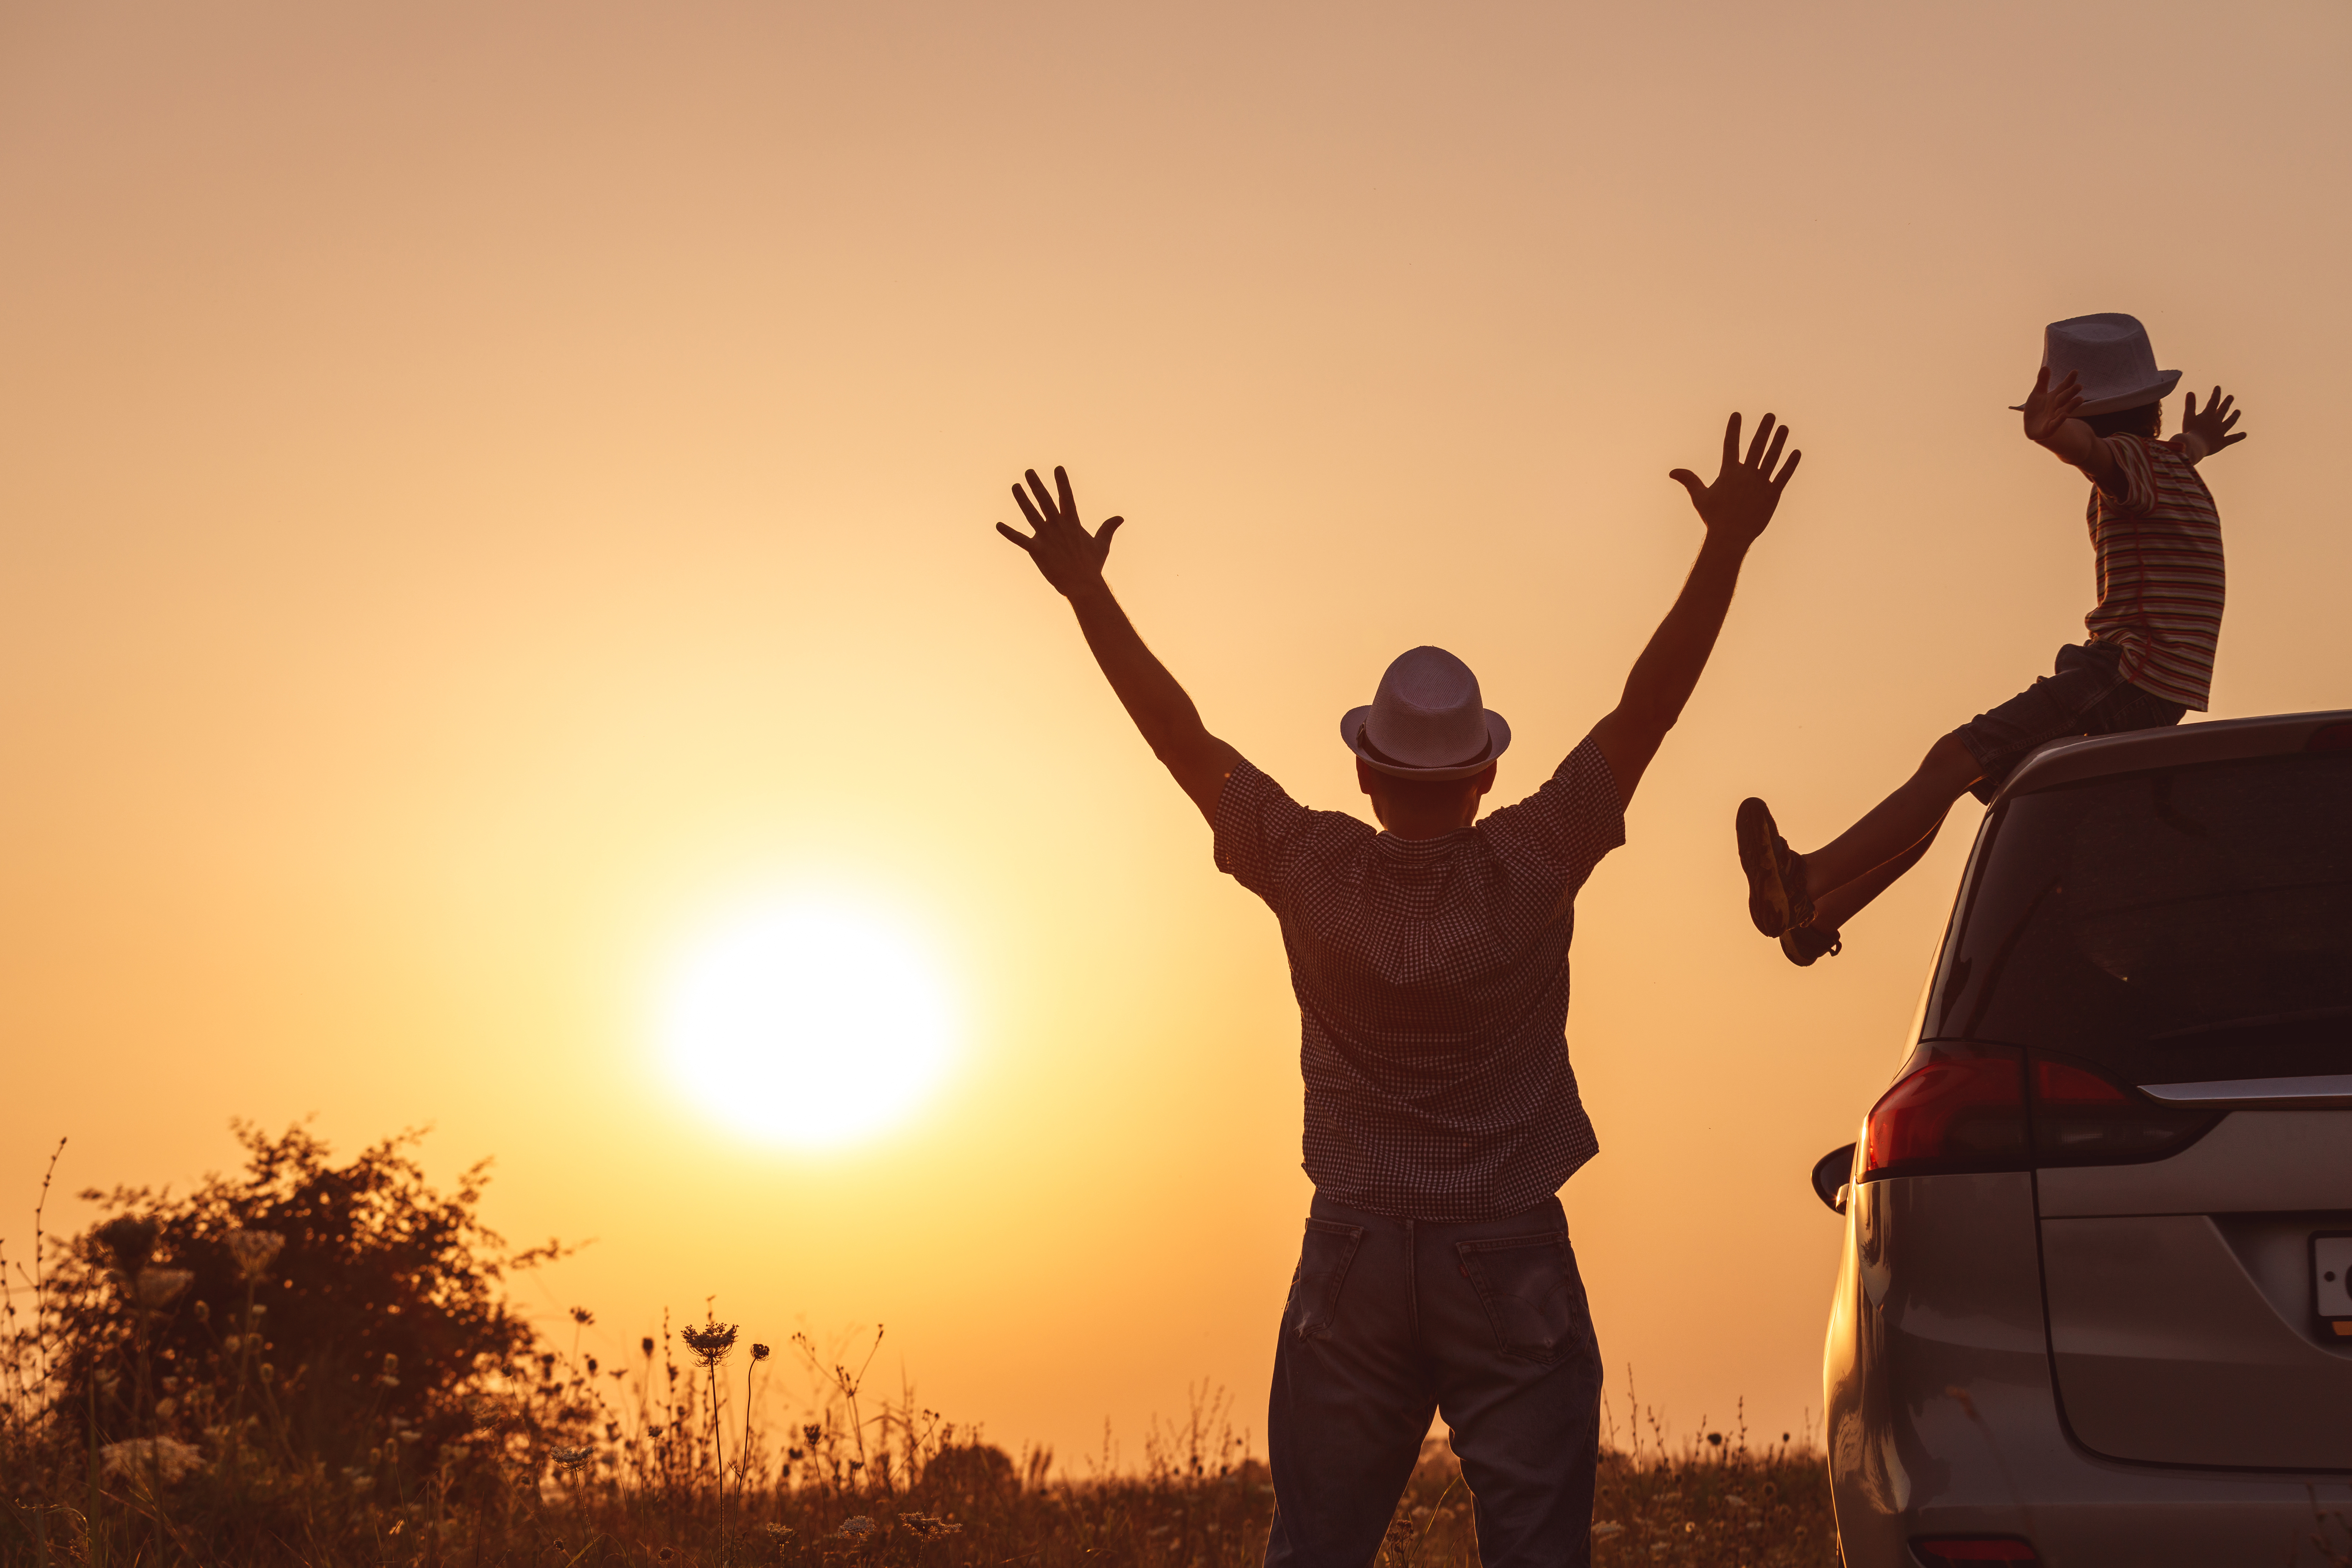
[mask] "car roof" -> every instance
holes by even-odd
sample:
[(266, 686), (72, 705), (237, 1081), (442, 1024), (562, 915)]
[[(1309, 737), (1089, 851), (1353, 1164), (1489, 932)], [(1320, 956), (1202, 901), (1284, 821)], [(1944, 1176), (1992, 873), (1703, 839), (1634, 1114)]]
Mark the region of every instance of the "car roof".
[(1991, 804), (1998, 805), (2011, 796), (2102, 775), (2153, 768), (2305, 752), (2322, 731), (2342, 727), (2343, 737), (2330, 736), (2325, 749), (2352, 751), (2352, 709), (2194, 723), (2103, 736), (2072, 738), (2046, 743), (2029, 756), (2008, 778)]

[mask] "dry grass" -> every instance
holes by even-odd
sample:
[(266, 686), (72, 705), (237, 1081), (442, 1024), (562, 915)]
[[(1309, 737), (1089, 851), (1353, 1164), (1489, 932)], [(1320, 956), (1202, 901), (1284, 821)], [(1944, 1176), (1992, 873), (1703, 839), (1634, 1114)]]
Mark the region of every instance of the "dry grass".
[[(274, 1140), (247, 1131), (251, 1171), (176, 1199), (116, 1193), (114, 1219), (7, 1270), (6, 1336), (0, 1343), (0, 1563), (111, 1568), (198, 1564), (399, 1568), (786, 1563), (803, 1568), (1255, 1568), (1265, 1547), (1273, 1489), (1221, 1395), (1202, 1389), (1185, 1422), (1147, 1433), (1142, 1465), (1057, 1467), (1039, 1449), (1013, 1456), (924, 1408), (909, 1387), (878, 1398), (865, 1384), (880, 1330), (830, 1346), (709, 1320), (644, 1340), (630, 1365), (605, 1367), (578, 1343), (593, 1313), (577, 1309), (569, 1347), (521, 1329), (496, 1288), (500, 1269), (550, 1250), (509, 1258), (473, 1215), (478, 1173), (451, 1198), (432, 1192), (394, 1139), (339, 1165), (299, 1131)], [(1751, 1447), (1739, 1429), (1672, 1447), (1628, 1396), (1629, 1431), (1604, 1458), (1595, 1506), (1596, 1563), (1832, 1564), (1823, 1467), (1801, 1442)], [(1474, 1512), (1451, 1453), (1433, 1441), (1399, 1503), (1379, 1568), (1446, 1568), (1476, 1563)]]

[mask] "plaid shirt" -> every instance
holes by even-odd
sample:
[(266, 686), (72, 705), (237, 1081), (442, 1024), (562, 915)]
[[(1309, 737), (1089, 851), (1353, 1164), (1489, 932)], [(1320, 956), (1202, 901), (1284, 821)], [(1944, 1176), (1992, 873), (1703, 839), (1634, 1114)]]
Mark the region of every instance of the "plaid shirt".
[(1402, 840), (1344, 813), (1307, 810), (1245, 760), (1227, 778), (1214, 813), (1215, 864), (1266, 901), (1279, 920), (1301, 1014), (1305, 1096), (1304, 1168), (1320, 1194), (1349, 1206), (1402, 1217), (1453, 1222), (1500, 1217), (1542, 1203), (1599, 1150), (1577, 1089), (1565, 1042), (1574, 895), (1607, 852), (1623, 842), (1622, 804), (1601, 749), (1588, 737), (1534, 795), (1437, 840)]

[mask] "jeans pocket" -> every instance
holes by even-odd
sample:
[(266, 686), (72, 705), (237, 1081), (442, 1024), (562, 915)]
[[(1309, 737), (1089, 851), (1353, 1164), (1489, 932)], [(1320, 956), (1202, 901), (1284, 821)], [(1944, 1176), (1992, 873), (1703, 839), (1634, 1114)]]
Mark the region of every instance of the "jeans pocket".
[(1463, 1272), (1470, 1279), (1486, 1309), (1501, 1353), (1547, 1365), (1559, 1361), (1580, 1342), (1586, 1312), (1582, 1289), (1570, 1256), (1565, 1230), (1536, 1235), (1457, 1242)]
[(1286, 1313), (1286, 1330), (1298, 1338), (1328, 1338), (1335, 1321), (1342, 1286), (1364, 1234), (1362, 1227), (1311, 1217), (1307, 1221), (1299, 1262), (1295, 1272)]

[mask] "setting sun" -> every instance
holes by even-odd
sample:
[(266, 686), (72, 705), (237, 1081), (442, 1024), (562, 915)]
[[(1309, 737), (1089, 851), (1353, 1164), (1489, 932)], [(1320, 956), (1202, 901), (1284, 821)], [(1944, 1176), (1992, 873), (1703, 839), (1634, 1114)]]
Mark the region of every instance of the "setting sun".
[(765, 905), (736, 917), (690, 946), (670, 977), (660, 1018), (660, 1045), (674, 1080), (693, 1101), (719, 1121), (760, 1139), (807, 1148), (836, 1146), (863, 1139), (900, 1121), (934, 1089), (948, 1065), (952, 1036), (950, 1009), (936, 967), (905, 933), (871, 911), (813, 900)]

